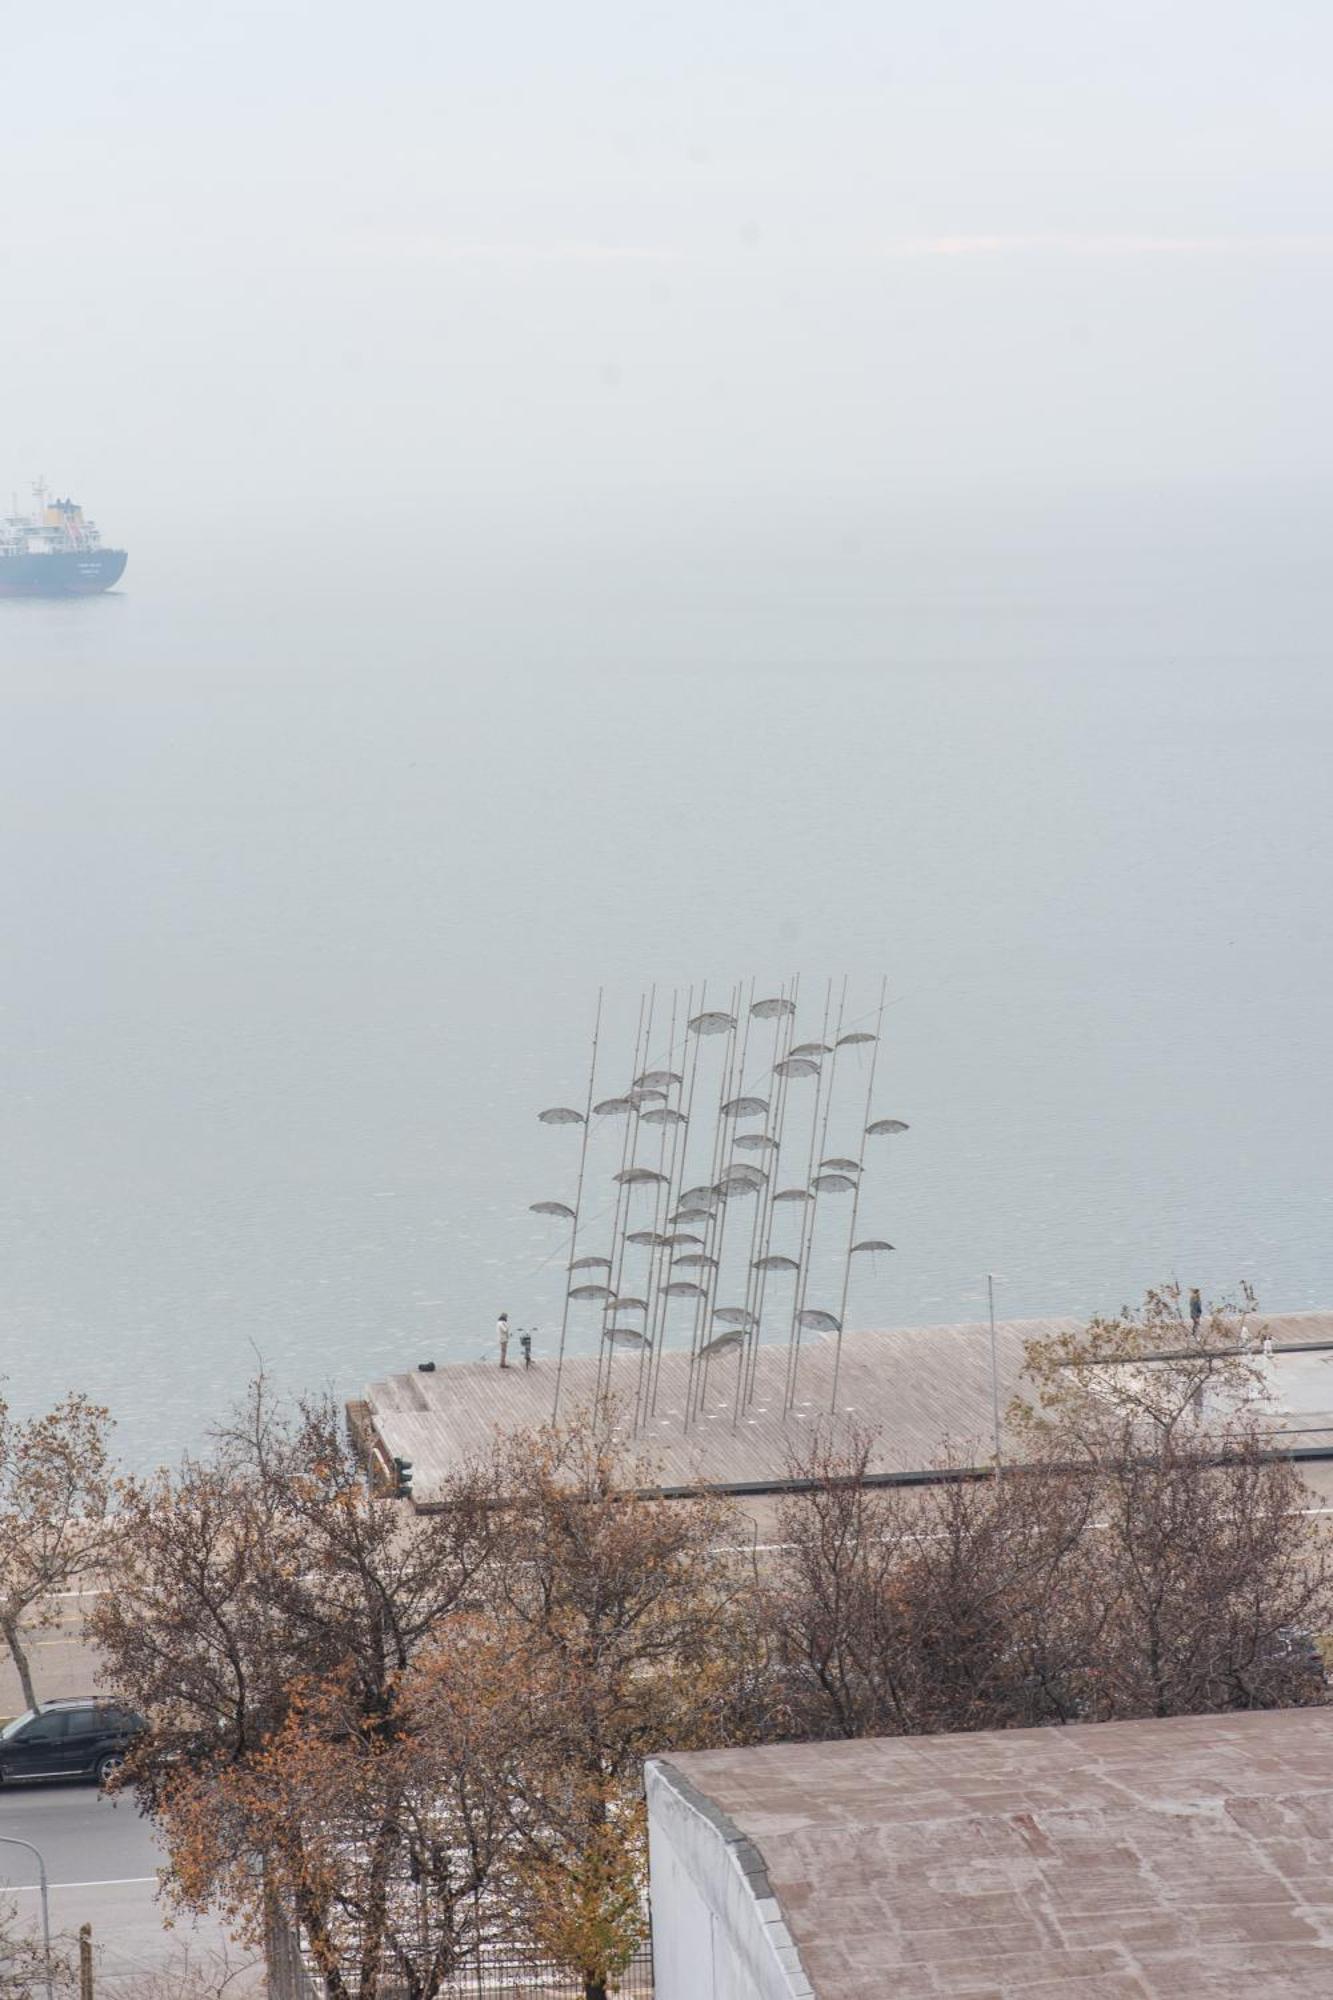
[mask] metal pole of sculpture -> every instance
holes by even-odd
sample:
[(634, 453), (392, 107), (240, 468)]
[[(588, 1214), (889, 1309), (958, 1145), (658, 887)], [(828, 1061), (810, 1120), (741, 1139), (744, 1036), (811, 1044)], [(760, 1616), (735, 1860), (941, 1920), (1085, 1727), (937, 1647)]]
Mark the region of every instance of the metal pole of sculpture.
[[(853, 1256), (893, 1248), (882, 1238), (857, 1239), (868, 1138), (907, 1130), (901, 1119), (871, 1118), (888, 988), (882, 981), (874, 1034), (857, 1021), (845, 1031), (850, 981), (844, 976), (838, 995), (827, 981), (819, 1040), (800, 1041), (797, 978), (756, 1000), (754, 980), (733, 986), (726, 1006), (707, 1007), (708, 987), (672, 988), (670, 1010), (656, 985), (640, 996), (630, 1079), (616, 1096), (596, 1097), (606, 1035), (603, 993), (598, 996), (584, 1112), (560, 1104), (538, 1114), (542, 1123), (582, 1125), (573, 1207), (552, 1199), (531, 1204), (536, 1212), (568, 1222), (570, 1235), (551, 1417), (560, 1416), (573, 1302), (597, 1302), (598, 1327), (593, 1393), (599, 1405), (614, 1387), (624, 1390), (626, 1420), (636, 1435), (657, 1418), (673, 1308), (689, 1305), (689, 1332), (670, 1358), (671, 1415), (683, 1428), (728, 1417), (735, 1434), (764, 1381), (774, 1395), (781, 1372), (783, 1417), (797, 1410), (804, 1335), (833, 1334), (830, 1409), (837, 1411)], [(868, 1044), (872, 1048), (857, 1141), (842, 1154), (829, 1153), (830, 1135), (852, 1116), (839, 1083), (845, 1053)], [(591, 1202), (594, 1120), (624, 1118), (608, 1208)], [(785, 1360), (761, 1371), (760, 1349), (777, 1279), (791, 1283)], [(838, 1269), (828, 1202), (850, 1194), (851, 1220)], [(590, 1210), (608, 1240), (586, 1253)], [(808, 1106), (796, 1117), (795, 1085), (814, 1082)], [(766, 1065), (764, 1083), (746, 1075), (755, 1062)], [(713, 1368), (735, 1350), (735, 1370)], [(665, 1027), (665, 1057), (652, 1046)], [(729, 1212), (753, 1198), (749, 1215)]]
[[(577, 1251), (589, 1137), (595, 1088), (596, 1070), (603, 1004), (604, 990), (599, 988), (593, 1033), (586, 1107), (583, 1116), (574, 1208), (571, 1226), (569, 1265), (573, 1266)], [(571, 1271), (566, 1271), (562, 1285), (563, 1299), (552, 1414), (553, 1423), (558, 1419), (559, 1405), (569, 1317)]]
[(859, 1142), (846, 1256), (844, 1264), (842, 1292), (839, 1310), (830, 1404), (830, 1413), (836, 1413), (842, 1354), (843, 1331), (845, 1327), (852, 1257), (856, 1241), (856, 1229), (864, 1167), (866, 1140), (870, 1123), (877, 1062), (881, 1044), (887, 991), (886, 977), (881, 984), (875, 1039), (872, 1045), (864, 1112), (861, 1121), (862, 1129)]
[[(800, 1351), (810, 1266), (813, 1256), (818, 1199), (814, 1184), (817, 1160), (825, 1146), (833, 1082), (832, 1065), (826, 1073), (822, 1063), (813, 1065), (811, 1057), (800, 1055), (801, 1044), (797, 1044), (789, 1061), (810, 1063), (816, 1075), (816, 1093), (812, 1109), (810, 1143), (803, 1208), (802, 1241), (799, 1262), (801, 1267), (795, 1291), (789, 1341), (784, 1411), (789, 1411), (795, 1403)], [(827, 1045), (833, 981), (828, 981), (820, 1045)], [(841, 1023), (847, 984), (845, 978), (838, 1019)], [(820, 1118), (821, 1100), (823, 1104), (822, 1133)]]
[[(597, 1361), (595, 1404), (600, 1409), (609, 1385), (609, 1358), (613, 1344), (607, 1340), (608, 1314), (613, 1308), (621, 1290), (625, 1249), (625, 1236), (632, 1184), (628, 1178), (636, 1162), (638, 1127), (637, 1107), (631, 1088), (613, 1102), (616, 1108), (607, 1114), (624, 1117), (620, 1168), (614, 1177), (616, 1191), (611, 1240), (611, 1268), (608, 1278), (609, 1298), (603, 1302)], [(645, 1054), (645, 1009), (651, 1022), (652, 998), (646, 1000), (641, 994), (631, 1076), (637, 1074), (641, 1066), (641, 1044)]]

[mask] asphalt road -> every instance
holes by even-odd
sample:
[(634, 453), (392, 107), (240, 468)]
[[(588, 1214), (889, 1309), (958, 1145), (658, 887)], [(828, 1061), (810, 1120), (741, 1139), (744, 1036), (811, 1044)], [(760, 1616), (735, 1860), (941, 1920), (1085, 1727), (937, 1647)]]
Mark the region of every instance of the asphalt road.
[[(10, 1838), (31, 1842), (42, 1854), (48, 1875), (52, 1932), (71, 1939), (85, 1921), (92, 1925), (96, 1964), (95, 2000), (126, 2000), (145, 1991), (155, 1975), (180, 1970), (187, 1958), (200, 1970), (220, 1969), (224, 1951), (231, 1966), (249, 1965), (254, 1954), (228, 1944), (219, 1926), (208, 1920), (195, 1925), (181, 1920), (170, 1933), (163, 1925), (165, 1910), (158, 1898), (156, 1870), (163, 1858), (150, 1827), (138, 1814), (130, 1798), (105, 1798), (90, 1784), (55, 1784), (0, 1787), (0, 1896), (15, 1903), (20, 1922), (40, 1925), (37, 1862), (26, 1850), (6, 1843)], [(226, 1989), (228, 2000), (263, 1991), (258, 1973), (235, 1979)]]

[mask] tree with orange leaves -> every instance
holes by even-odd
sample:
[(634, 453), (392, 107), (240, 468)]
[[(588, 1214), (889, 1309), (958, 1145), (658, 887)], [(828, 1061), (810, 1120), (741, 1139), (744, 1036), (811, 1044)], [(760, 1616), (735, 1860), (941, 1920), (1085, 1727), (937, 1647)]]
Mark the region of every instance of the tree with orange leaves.
[[(456, 1967), (495, 1846), (496, 1805), (464, 1758), (424, 1742), (414, 1715), (416, 1658), (475, 1592), (498, 1518), (484, 1469), (459, 1476), (441, 1513), (421, 1517), (371, 1496), (335, 1408), (319, 1401), (276, 1410), (262, 1381), (207, 1461), (187, 1460), (177, 1473), (126, 1484), (108, 1587), (91, 1620), (113, 1686), (150, 1720), (124, 1774), (163, 1832), (170, 1856), (169, 1889), (189, 1908), (217, 1904), (240, 1933), (260, 1937), (276, 1899), (298, 1919), (332, 1994), (371, 1999), (390, 1980), (417, 2000), (429, 2000)], [(467, 1769), (466, 1790), (450, 1789), (452, 1770)], [(459, 1875), (460, 1847), (473, 1857)]]
[(503, 1443), (456, 1478), (429, 1515), (372, 1498), (333, 1412), (321, 1404), (275, 1413), (261, 1384), (210, 1460), (127, 1489), (113, 1579), (94, 1620), (114, 1684), (152, 1723), (126, 1770), (168, 1842), (172, 1890), (189, 1907), (218, 1904), (235, 1929), (257, 1938), (280, 1910), (295, 1920), (333, 2000), (392, 1991), (431, 2000), (464, 1964), (507, 1945), (551, 1956), (581, 1977), (588, 2000), (602, 2000), (645, 1936), (646, 1843), (641, 1771), (645, 1754), (720, 1741), (735, 1724), (745, 1581), (726, 1507), (653, 1498), (654, 1470), (619, 1447), (610, 1410)]
[(440, 1703), (417, 1685), (418, 1669), (407, 1668), (384, 1715), (367, 1717), (351, 1684), (336, 1679), (296, 1690), (273, 1738), (246, 1758), (193, 1768), (165, 1793), (158, 1816), (172, 1856), (173, 1888), (185, 1906), (214, 1905), (237, 1933), (259, 1942), (275, 1908), (288, 1911), (299, 1927), (330, 2000), (374, 2000), (383, 1991), (408, 2000), (433, 2000), (502, 1926), (496, 1865), (510, 1835), (506, 1796), (496, 1777), (506, 1747), (472, 1714), (466, 1715), (466, 1743), (448, 1729)]
[(587, 2000), (604, 2000), (610, 1980), (627, 1965), (646, 1934), (646, 1835), (641, 1773), (645, 1755), (720, 1741), (742, 1669), (736, 1650), (736, 1605), (746, 1586), (733, 1513), (721, 1501), (654, 1498), (655, 1468), (616, 1443), (614, 1409), (603, 1409), (510, 1442), (498, 1450), (493, 1482), (505, 1495), (506, 1528), (484, 1573), (491, 1670), (506, 1687), (517, 1747), (511, 1767), (515, 1844), (512, 1860), (515, 1900), (536, 1941), (582, 1977)]

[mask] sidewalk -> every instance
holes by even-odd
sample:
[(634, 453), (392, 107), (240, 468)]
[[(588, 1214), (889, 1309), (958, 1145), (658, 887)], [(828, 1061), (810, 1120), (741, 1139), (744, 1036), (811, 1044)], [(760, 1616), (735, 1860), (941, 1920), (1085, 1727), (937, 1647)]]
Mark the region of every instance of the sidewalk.
[[(99, 1656), (82, 1634), (82, 1614), (93, 1592), (78, 1590), (63, 1593), (55, 1600), (60, 1622), (46, 1630), (30, 1625), (24, 1628), (25, 1642), (39, 1701), (98, 1693)], [(7, 1650), (0, 1642), (0, 1718), (13, 1716), (25, 1707), (18, 1676)]]
[[(53, 1936), (67, 1949), (83, 1923), (91, 1924), (94, 1953), (94, 2000), (160, 2000), (208, 2000), (221, 1989), (225, 1972), (235, 1973), (225, 1987), (226, 2000), (251, 2000), (267, 1990), (261, 1955), (229, 1941), (217, 1920), (179, 1921), (170, 1931), (165, 1924), (166, 1907), (157, 1900), (156, 1879), (51, 1885), (50, 1918)], [(39, 1898), (35, 1888), (19, 1885), (5, 1889), (23, 1923), (39, 1926)], [(77, 1960), (77, 1946), (70, 1953)]]

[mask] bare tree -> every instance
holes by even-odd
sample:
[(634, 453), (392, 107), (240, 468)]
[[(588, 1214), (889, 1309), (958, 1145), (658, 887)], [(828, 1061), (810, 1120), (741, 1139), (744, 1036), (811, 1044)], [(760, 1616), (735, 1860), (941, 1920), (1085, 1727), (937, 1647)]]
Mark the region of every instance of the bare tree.
[(838, 1448), (820, 1435), (806, 1458), (792, 1461), (792, 1474), (810, 1483), (808, 1489), (785, 1501), (779, 1511), (782, 1552), (766, 1602), (792, 1735), (851, 1737), (877, 1733), (902, 1733), (911, 1727), (910, 1697), (905, 1678), (903, 1609), (896, 1586), (908, 1529), (902, 1497), (896, 1490), (868, 1486), (866, 1474), (874, 1439), (863, 1432)]
[(903, 1608), (913, 1726), (930, 1732), (1070, 1721), (1081, 1712), (1080, 1673), (1100, 1631), (1101, 1609), (1079, 1586), (1092, 1501), (1088, 1484), (1052, 1469), (981, 1482), (953, 1479), (927, 1490), (913, 1509), (897, 1587)]
[(1178, 1431), (1167, 1432), (1149, 1455), (1128, 1428), (1087, 1477), (1096, 1494), (1097, 1528), (1087, 1539), (1084, 1587), (1106, 1610), (1100, 1644), (1084, 1675), (1089, 1713), (1099, 1717), (1162, 1715), (1322, 1702), (1328, 1695), (1313, 1638), (1333, 1617), (1333, 1573), (1326, 1530), (1307, 1515), (1308, 1492), (1292, 1464), (1269, 1457), (1253, 1427), (1238, 1426), (1207, 1440)]
[(1282, 1457), (1253, 1398), (1256, 1372), (1237, 1310), (1217, 1309), (1198, 1335), (1182, 1321), (1173, 1288), (1150, 1294), (1144, 1308), (1028, 1348), (1029, 1400), (1014, 1412), (1026, 1453), (998, 1479), (965, 1479), (961, 1465), (940, 1465), (941, 1483), (916, 1494), (875, 1488), (867, 1479), (868, 1441), (817, 1449), (800, 1469), (810, 1489), (785, 1503), (782, 1553), (766, 1597), (792, 1733), (818, 1735), (918, 1732), (1285, 1705), (1329, 1698), (1314, 1638), (1333, 1619), (1333, 1563), (1326, 1528), (1308, 1513), (1308, 1494), (1293, 1466)]
[(37, 1692), (24, 1638), (25, 1630), (52, 1626), (59, 1616), (56, 1595), (93, 1572), (106, 1546), (111, 1482), (108, 1452), (109, 1414), (81, 1395), (71, 1394), (44, 1415), (20, 1422), (0, 1398), (0, 1629), (16, 1669), (27, 1706), (36, 1706)]
[(1083, 1708), (1096, 1717), (1159, 1715), (1322, 1701), (1328, 1696), (1313, 1637), (1333, 1617), (1333, 1567), (1327, 1530), (1308, 1513), (1308, 1490), (1276, 1441), (1254, 1395), (1262, 1380), (1252, 1357), (1262, 1331), (1253, 1294), (1213, 1310), (1197, 1332), (1184, 1326), (1176, 1286), (1149, 1292), (1143, 1308), (1028, 1348), (1027, 1371), (1035, 1395), (1014, 1410), (1038, 1472), (1058, 1468), (1092, 1495), (1093, 1522), (1082, 1539), (1076, 1577), (1087, 1604), (1102, 1607), (1101, 1630), (1081, 1673)]
[(202, 1948), (187, 1941), (180, 1941), (162, 1965), (153, 1969), (140, 1966), (130, 1973), (97, 1979), (96, 2000), (255, 2000), (268, 1989), (261, 1958), (223, 1946)]
[(1062, 1475), (1012, 1476), (1000, 1482), (966, 1479), (959, 1464), (941, 1464), (939, 1483), (917, 1491), (872, 1486), (865, 1475), (873, 1440), (861, 1435), (840, 1449), (820, 1440), (799, 1470), (809, 1489), (788, 1499), (782, 1510), (783, 1549), (768, 1591), (769, 1623), (786, 1682), (789, 1725), (796, 1734), (847, 1736), (913, 1733), (1067, 1719), (1078, 1709), (1074, 1672), (1089, 1643), (1086, 1613), (1076, 1615), (1072, 1585), (1090, 1500)]
[(113, 1685), (153, 1720), (153, 1729), (134, 1762), (133, 1777), (149, 1799), (186, 1764), (261, 1750), (283, 1720), (295, 1691), (331, 1675), (367, 1717), (387, 1714), (396, 1682), (422, 1643), (471, 1590), (493, 1531), (491, 1496), (473, 1473), (456, 1480), (440, 1513), (422, 1517), (371, 1496), (335, 1408), (323, 1401), (275, 1411), (262, 1381), (255, 1384), (242, 1415), (207, 1460), (185, 1459), (178, 1472), (124, 1483), (107, 1587), (90, 1620)]
[(65, 1940), (53, 1938), (49, 1955), (35, 1928), (20, 1922), (13, 1900), (0, 1900), (0, 2000), (44, 2000), (49, 1989), (59, 1996), (72, 1993), (74, 1984), (73, 1962)]
[(1262, 1331), (1253, 1291), (1244, 1286), (1239, 1302), (1218, 1302), (1196, 1329), (1181, 1311), (1179, 1285), (1171, 1284), (1149, 1290), (1141, 1307), (1124, 1307), (1118, 1315), (1097, 1316), (1072, 1331), (1035, 1338), (1026, 1344), (1024, 1370), (1027, 1392), (1016, 1397), (1008, 1413), (1030, 1457), (1096, 1458), (1102, 1441), (1128, 1427), (1146, 1450), (1183, 1425), (1197, 1426), (1206, 1412), (1227, 1417), (1244, 1408), (1262, 1389), (1263, 1379), (1255, 1357)]

